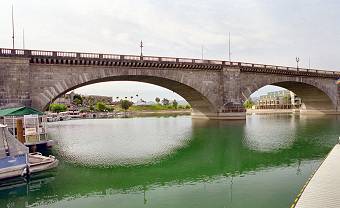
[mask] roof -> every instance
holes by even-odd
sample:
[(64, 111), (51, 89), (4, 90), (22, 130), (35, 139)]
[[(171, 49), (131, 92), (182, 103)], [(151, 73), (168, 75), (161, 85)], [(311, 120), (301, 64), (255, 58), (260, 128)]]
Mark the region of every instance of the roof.
[(15, 116), (32, 115), (43, 115), (43, 112), (41, 112), (35, 109), (28, 107), (15, 107), (17, 108), (12, 108), (0, 109), (0, 117), (5, 116)]

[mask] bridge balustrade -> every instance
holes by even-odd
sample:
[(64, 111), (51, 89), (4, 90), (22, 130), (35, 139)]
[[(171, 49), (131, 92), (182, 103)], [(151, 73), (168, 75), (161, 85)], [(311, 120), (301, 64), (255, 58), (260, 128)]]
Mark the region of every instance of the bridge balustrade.
[(25, 50), (23, 50), (17, 49), (19, 50), (15, 50), (15, 54), (18, 55), (25, 55)]
[(193, 59), (181, 58), (180, 57), (178, 61), (180, 62), (189, 63), (193, 63)]
[(176, 58), (164, 57), (163, 58), (162, 56), (161, 61), (168, 62), (175, 62), (178, 60)]
[[(291, 67), (277, 66), (261, 64), (248, 63), (238, 62), (233, 62), (216, 60), (194, 59), (185, 58), (163, 57), (146, 56), (128, 55), (105, 54), (87, 53), (68, 52), (56, 51), (32, 50), (16, 49), (12, 49), (0, 48), (0, 55), (5, 56), (12, 56), (35, 57), (56, 57), (94, 59), (108, 59), (117, 60), (124, 61), (122, 60), (131, 61), (146, 61), (161, 62), (184, 63), (209, 64), (227, 66), (250, 67), (254, 68), (258, 68), (271, 69), (292, 71), (297, 72), (304, 72), (315, 73), (328, 76), (331, 75), (339, 77), (340, 76), (340, 72), (336, 71), (330, 71), (311, 69), (299, 68)], [(66, 60), (66, 62), (60, 62), (63, 63), (74, 63), (71, 61)], [(88, 63), (94, 63), (97, 61), (93, 62), (92, 61)], [(43, 59), (41, 63), (45, 63)]]
[(222, 61), (214, 60), (208, 60), (209, 65), (210, 64), (214, 64), (221, 65), (222, 63)]
[(100, 55), (99, 54), (91, 53), (78, 53), (80, 58), (100, 58)]
[(105, 59), (114, 59), (119, 60), (120, 59), (120, 55), (108, 54), (104, 54), (101, 56)]
[(147, 56), (143, 56), (143, 60), (150, 61), (160, 61), (160, 57), (155, 57)]
[(36, 56), (53, 56), (53, 52), (49, 51), (39, 51), (33, 50), (32, 52), (31, 50), (31, 55)]
[(141, 56), (126, 55), (124, 55), (124, 59), (127, 60), (134, 60), (138, 61), (141, 60)]
[(197, 59), (192, 60), (195, 62), (193, 63), (200, 63), (198, 64), (207, 63), (209, 62), (207, 60)]
[(265, 66), (261, 64), (254, 64), (254, 67), (260, 68), (264, 68)]
[(252, 67), (253, 65), (254, 64), (248, 63), (241, 63), (241, 66)]
[(278, 65), (277, 69), (282, 70), (287, 70), (287, 67), (279, 66)]
[(77, 53), (73, 52), (56, 52), (56, 56), (61, 57), (77, 57)]
[(1, 49), (1, 54), (8, 54), (8, 55), (12, 54), (12, 50), (10, 49)]

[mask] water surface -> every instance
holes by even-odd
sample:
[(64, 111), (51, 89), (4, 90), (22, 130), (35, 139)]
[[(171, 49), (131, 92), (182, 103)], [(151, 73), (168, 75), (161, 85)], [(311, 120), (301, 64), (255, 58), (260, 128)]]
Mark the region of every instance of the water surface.
[(246, 121), (204, 121), (192, 120), (190, 116), (116, 119), (78, 120), (50, 123), (51, 136), (59, 142), (52, 152), (62, 161), (56, 170), (36, 175), (27, 183), (12, 181), (12, 187), (0, 185), (0, 207), (111, 207), (231, 207), (235, 208), (254, 207), (264, 208), (269, 207), (289, 207), (305, 182), (336, 142), (340, 131), (339, 122), (336, 117), (307, 118), (289, 115), (275, 116), (248, 116)]

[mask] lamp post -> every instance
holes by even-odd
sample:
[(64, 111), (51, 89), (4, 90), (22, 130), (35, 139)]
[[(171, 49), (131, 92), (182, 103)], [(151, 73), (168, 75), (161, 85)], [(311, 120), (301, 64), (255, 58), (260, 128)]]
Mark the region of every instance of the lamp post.
[(296, 57), (297, 66), (297, 70), (299, 70), (299, 65), (298, 64), (300, 60), (300, 58), (298, 57)]
[(12, 46), (14, 50), (15, 46), (15, 39), (14, 24), (14, 14), (13, 3), (12, 5)]
[(143, 43), (141, 39), (140, 45), (141, 51), (141, 55), (139, 56), (143, 57), (143, 46), (144, 48)]

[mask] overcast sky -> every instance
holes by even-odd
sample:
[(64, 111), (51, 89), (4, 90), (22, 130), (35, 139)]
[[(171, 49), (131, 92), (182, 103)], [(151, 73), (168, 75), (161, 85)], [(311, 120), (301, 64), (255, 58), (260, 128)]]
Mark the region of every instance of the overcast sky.
[[(291, 66), (296, 66), (295, 57), (300, 56), (300, 66), (308, 67), (309, 56), (312, 68), (336, 70), (340, 69), (340, 0), (283, 0), (279, 1), (261, 0), (211, 0), (207, 1), (191, 0), (134, 0), (95, 0), (0, 0), (0, 47), (11, 48), (11, 5), (14, 4), (16, 40), (16, 48), (22, 48), (22, 30), (25, 29), (25, 47), (32, 49), (57, 50), (125, 54), (139, 54), (139, 43), (142, 38), (144, 45), (144, 55), (170, 56), (200, 58), (202, 44), (204, 48), (204, 58), (211, 59), (227, 59), (227, 33), (231, 32), (231, 56), (233, 61), (239, 61)], [(142, 93), (149, 99), (153, 99), (155, 94), (160, 94), (177, 98), (175, 94), (170, 91), (161, 91), (153, 92), (157, 89), (146, 85), (105, 83), (86, 87), (77, 91), (84, 93), (93, 94), (120, 95)]]

